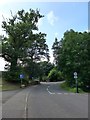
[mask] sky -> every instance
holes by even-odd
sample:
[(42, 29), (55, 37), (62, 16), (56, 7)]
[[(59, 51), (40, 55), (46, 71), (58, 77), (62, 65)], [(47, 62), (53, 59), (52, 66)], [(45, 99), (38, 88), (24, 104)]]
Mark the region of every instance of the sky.
[[(63, 36), (64, 32), (68, 30), (73, 29), (76, 31), (82, 31), (80, 32), (87, 31), (88, 29), (88, 1), (86, 0), (83, 2), (82, 2), (78, 0), (78, 2), (73, 1), (69, 1), (63, 2), (62, 1), (58, 2), (52, 2), (49, 0), (47, 0), (51, 2), (45, 2), (46, 1), (40, 2), (34, 2), (36, 1), (32, 2), (28, 0), (24, 1), (22, 0), (22, 3), (20, 0), (18, 1), (16, 0), (12, 2), (9, 0), (7, 0), (7, 2), (4, 0), (2, 1), (0, 1), (0, 34), (6, 34), (3, 32), (3, 28), (2, 30), (1, 25), (3, 18), (2, 16), (4, 16), (4, 18), (9, 18), (11, 17), (10, 10), (12, 11), (13, 15), (17, 13), (18, 10), (20, 10), (24, 9), (25, 11), (29, 11), (30, 7), (31, 8), (35, 10), (38, 9), (40, 10), (40, 14), (44, 15), (44, 17), (40, 19), (38, 23), (38, 27), (40, 32), (45, 33), (47, 34), (46, 39), (46, 43), (48, 44), (51, 58), (50, 59), (51, 62), (53, 62), (53, 56), (52, 49), (51, 49), (56, 36), (59, 41)], [(0, 71), (4, 69), (5, 61), (2, 59), (0, 59)], [(57, 1), (59, 0), (55, 0)]]

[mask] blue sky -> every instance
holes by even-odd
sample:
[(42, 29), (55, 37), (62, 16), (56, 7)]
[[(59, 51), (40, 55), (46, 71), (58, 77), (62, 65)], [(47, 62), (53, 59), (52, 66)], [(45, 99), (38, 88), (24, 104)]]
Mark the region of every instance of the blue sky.
[[(7, 18), (10, 17), (10, 11), (11, 9), (13, 13), (15, 13), (19, 10), (23, 9), (27, 11), (31, 8), (35, 10), (36, 8), (40, 9), (40, 13), (45, 16), (43, 17), (45, 18), (41, 18), (38, 25), (39, 27), (39, 31), (43, 32), (47, 34), (46, 40), (50, 50), (51, 60), (52, 62), (53, 60), (51, 48), (56, 36), (59, 40), (63, 37), (64, 32), (67, 30), (74, 29), (76, 31), (83, 31), (81, 32), (88, 30), (88, 2), (41, 2), (32, 2), (34, 3), (28, 2), (18, 2), (14, 3), (10, 2), (11, 3), (4, 4), (0, 4), (0, 17), (1, 19), (2, 15)], [(3, 33), (0, 27), (0, 33), (3, 34)], [(0, 26), (1, 24), (2, 18), (0, 21)]]

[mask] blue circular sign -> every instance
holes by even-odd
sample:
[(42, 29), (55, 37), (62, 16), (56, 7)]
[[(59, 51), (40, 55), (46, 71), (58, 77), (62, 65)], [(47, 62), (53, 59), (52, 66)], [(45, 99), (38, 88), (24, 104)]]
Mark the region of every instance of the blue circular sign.
[(20, 74), (20, 79), (24, 78), (24, 74)]

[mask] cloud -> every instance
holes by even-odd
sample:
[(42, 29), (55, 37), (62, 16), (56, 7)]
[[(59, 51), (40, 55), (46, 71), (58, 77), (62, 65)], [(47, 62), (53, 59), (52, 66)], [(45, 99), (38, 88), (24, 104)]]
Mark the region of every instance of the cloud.
[(53, 10), (52, 12), (51, 10), (47, 15), (47, 19), (51, 26), (55, 25), (54, 24), (58, 19), (54, 14)]
[(43, 22), (42, 18), (41, 20), (40, 18), (37, 24), (37, 25), (40, 30), (41, 25), (42, 27)]

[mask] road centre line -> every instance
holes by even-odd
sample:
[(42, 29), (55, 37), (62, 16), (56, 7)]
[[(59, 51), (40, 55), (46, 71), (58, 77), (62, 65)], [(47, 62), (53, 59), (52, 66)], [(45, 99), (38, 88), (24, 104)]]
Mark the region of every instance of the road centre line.
[(27, 105), (29, 93), (28, 94), (27, 92), (25, 102), (24, 113), (24, 117), (26, 120), (27, 116)]
[(28, 93), (26, 96), (26, 102), (27, 104), (28, 97)]

